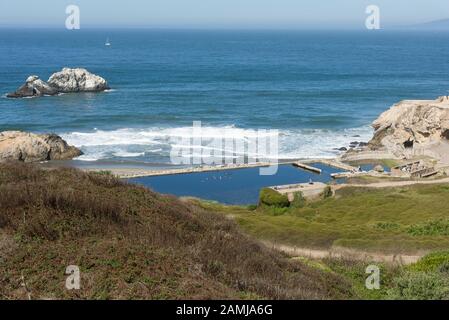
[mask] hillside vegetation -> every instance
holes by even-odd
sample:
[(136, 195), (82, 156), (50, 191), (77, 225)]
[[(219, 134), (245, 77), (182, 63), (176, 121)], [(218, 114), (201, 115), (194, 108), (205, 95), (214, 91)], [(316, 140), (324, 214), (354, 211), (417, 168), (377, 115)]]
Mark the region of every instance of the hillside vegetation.
[[(350, 284), (337, 274), (322, 271), (267, 249), (258, 242), (241, 233), (235, 223), (223, 216), (189, 202), (157, 194), (144, 188), (122, 182), (108, 174), (86, 173), (73, 169), (43, 170), (31, 165), (17, 164), (0, 164), (0, 299), (65, 299), (69, 298), (118, 299), (201, 299), (218, 298), (327, 299), (353, 297)], [(81, 274), (81, 289), (69, 291), (65, 287), (65, 270), (68, 265), (80, 266)]]
[(377, 189), (348, 187), (337, 191), (336, 197), (306, 203), (300, 206), (295, 206), (281, 210), (275, 207), (244, 208), (240, 207), (228, 207), (213, 203), (204, 202), (200, 203), (206, 210), (214, 210), (232, 216), (246, 232), (258, 238), (282, 244), (317, 249), (326, 249), (336, 246), (385, 253), (423, 254), (431, 251), (449, 248), (449, 184), (436, 184), (434, 185), (419, 185), (397, 188), (389, 188)]

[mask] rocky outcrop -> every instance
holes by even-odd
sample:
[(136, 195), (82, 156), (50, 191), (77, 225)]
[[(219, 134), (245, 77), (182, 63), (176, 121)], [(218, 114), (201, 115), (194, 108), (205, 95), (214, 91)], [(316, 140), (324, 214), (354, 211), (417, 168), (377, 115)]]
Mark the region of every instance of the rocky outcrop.
[(377, 165), (372, 169), (375, 171), (379, 173), (383, 173), (385, 170), (383, 166), (381, 165)]
[(107, 81), (101, 77), (91, 73), (85, 69), (79, 68), (74, 69), (64, 68), (62, 71), (55, 73), (49, 78), (48, 83), (38, 78), (40, 77), (34, 75), (29, 77), (26, 81), (27, 82), (14, 92), (7, 94), (8, 98), (40, 97), (46, 95), (55, 95), (60, 93), (81, 92), (100, 92), (109, 89)]
[(109, 89), (107, 81), (101, 77), (91, 73), (85, 69), (79, 68), (75, 69), (65, 68), (62, 71), (55, 73), (50, 77), (48, 81), (49, 85), (56, 89), (58, 91), (62, 93), (77, 92), (98, 92), (103, 91)]
[(47, 83), (38, 78), (38, 76), (35, 75), (28, 77), (24, 85), (23, 85), (18, 89), (15, 92), (7, 94), (7, 97), (12, 98), (35, 97), (46, 95), (54, 95), (58, 93), (56, 89), (52, 87)]
[(373, 124), (375, 131), (373, 139), (369, 142), (368, 147), (371, 150), (386, 150), (399, 158), (410, 158), (414, 156), (428, 156), (441, 159), (448, 155), (449, 147), (449, 97), (441, 97), (435, 100), (413, 100), (403, 101), (393, 106), (381, 115)]
[(0, 132), (0, 161), (7, 161), (14, 160), (28, 162), (32, 162), (52, 160), (69, 160), (81, 155), (81, 151), (75, 147), (69, 145), (60, 137), (54, 134), (36, 134), (17, 131), (6, 131), (4, 132)]

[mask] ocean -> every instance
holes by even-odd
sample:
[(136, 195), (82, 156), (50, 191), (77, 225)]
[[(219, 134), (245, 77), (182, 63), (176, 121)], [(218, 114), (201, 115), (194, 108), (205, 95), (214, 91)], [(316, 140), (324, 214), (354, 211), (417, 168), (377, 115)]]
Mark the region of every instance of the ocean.
[[(82, 29), (73, 31), (52, 29), (0, 29), (0, 91), (2, 95), (19, 87), (29, 75), (35, 74), (46, 80), (53, 73), (65, 67), (83, 67), (107, 79), (112, 89), (105, 93), (66, 94), (61, 96), (14, 100), (1, 97), (0, 102), (0, 130), (23, 130), (37, 132), (55, 132), (85, 153), (77, 161), (88, 162), (132, 163), (158, 166), (169, 163), (173, 137), (192, 135), (192, 121), (201, 121), (205, 137), (241, 136), (249, 129), (275, 129), (279, 131), (279, 157), (283, 159), (302, 158), (328, 158), (337, 155), (335, 148), (347, 146), (353, 141), (368, 141), (372, 135), (371, 122), (394, 103), (404, 99), (432, 99), (449, 93), (449, 32), (433, 31), (231, 31)], [(104, 45), (106, 38), (112, 42), (110, 48)]]

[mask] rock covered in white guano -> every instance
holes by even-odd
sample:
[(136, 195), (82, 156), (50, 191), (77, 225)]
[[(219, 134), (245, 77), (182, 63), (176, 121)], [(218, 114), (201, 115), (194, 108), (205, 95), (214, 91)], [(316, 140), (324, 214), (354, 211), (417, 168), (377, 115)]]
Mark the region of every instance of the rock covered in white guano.
[(85, 69), (81, 68), (77, 68), (73, 69), (69, 68), (63, 68), (63, 70), (50, 76), (48, 82), (43, 81), (36, 75), (29, 76), (24, 84), (14, 92), (6, 94), (8, 98), (15, 98), (38, 97), (46, 95), (56, 95), (60, 93), (81, 92), (100, 92), (109, 89), (107, 81), (101, 77), (91, 73)]
[(91, 73), (85, 69), (81, 68), (77, 68), (73, 69), (69, 68), (63, 68), (63, 70), (59, 72), (55, 73), (49, 78), (48, 83), (59, 92), (63, 93), (76, 92), (98, 92), (103, 91), (109, 89), (108, 83), (105, 79), (101, 77)]

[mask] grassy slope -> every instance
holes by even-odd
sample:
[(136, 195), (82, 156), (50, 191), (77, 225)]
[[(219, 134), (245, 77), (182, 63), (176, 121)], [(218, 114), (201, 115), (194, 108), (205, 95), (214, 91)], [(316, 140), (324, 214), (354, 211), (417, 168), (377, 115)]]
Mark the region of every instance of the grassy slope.
[(291, 208), (284, 212), (277, 210), (262, 208), (253, 211), (235, 207), (224, 207), (216, 204), (206, 203), (201, 204), (206, 208), (234, 216), (243, 229), (255, 237), (280, 243), (315, 248), (328, 248), (334, 245), (376, 251), (392, 253), (416, 253), (449, 247), (449, 185), (420, 185), (393, 189), (365, 189), (346, 188), (339, 191), (336, 198), (328, 199), (308, 204), (302, 208)]
[[(388, 265), (366, 261), (352, 261), (341, 259), (325, 259), (318, 262), (314, 260), (312, 265), (320, 264), (321, 268), (342, 275), (353, 285), (353, 289), (357, 296), (366, 299), (410, 300), (449, 300), (449, 251), (445, 250), (431, 253), (420, 259), (417, 263), (404, 267)], [(366, 273), (366, 267), (373, 264), (380, 268), (380, 286), (379, 290), (369, 290), (365, 287)]]
[[(220, 215), (174, 198), (159, 195), (141, 187), (128, 185), (106, 174), (88, 174), (72, 169), (63, 169), (44, 171), (32, 166), (17, 164), (0, 164), (0, 298), (13, 298), (26, 299), (29, 293), (33, 299), (48, 298), (133, 298), (137, 299), (220, 298), (342, 298), (353, 297), (350, 286), (338, 275), (313, 268), (301, 262), (288, 259), (281, 254), (267, 249), (240, 232), (234, 223)], [(81, 270), (81, 291), (67, 291), (64, 286), (66, 278), (64, 272), (67, 265), (78, 265)]]

